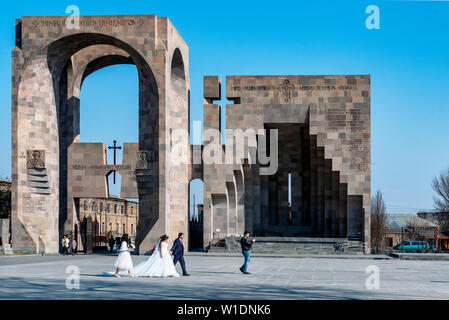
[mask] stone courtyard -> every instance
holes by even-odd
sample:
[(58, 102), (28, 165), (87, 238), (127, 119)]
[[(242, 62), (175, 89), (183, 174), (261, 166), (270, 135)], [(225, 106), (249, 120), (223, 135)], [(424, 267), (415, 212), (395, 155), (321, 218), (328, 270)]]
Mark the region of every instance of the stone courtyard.
[[(111, 271), (115, 256), (97, 255), (64, 256), (28, 256), (0, 257), (0, 299), (203, 299), (260, 299), (264, 300), (285, 299), (447, 299), (449, 292), (446, 270), (449, 266), (449, 261), (406, 261), (390, 259), (354, 258), (277, 258), (253, 257), (250, 265), (251, 275), (242, 275), (237, 269), (243, 261), (240, 257), (221, 257), (187, 256), (186, 261), (191, 277), (158, 279), (154, 278), (112, 278), (95, 276), (101, 271)], [(365, 283), (367, 276), (365, 268), (374, 264), (380, 268), (380, 286), (378, 290), (366, 290)], [(80, 290), (70, 290), (66, 288), (66, 268), (70, 265), (78, 266), (80, 270)], [(147, 258), (143, 256), (133, 256), (133, 262), (136, 264)]]

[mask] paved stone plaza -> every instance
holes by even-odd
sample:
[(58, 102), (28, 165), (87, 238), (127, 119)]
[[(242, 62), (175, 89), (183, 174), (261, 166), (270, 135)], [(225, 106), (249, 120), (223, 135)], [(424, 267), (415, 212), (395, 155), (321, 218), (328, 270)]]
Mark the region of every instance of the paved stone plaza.
[[(104, 271), (112, 271), (115, 256), (89, 255), (67, 256), (38, 256), (0, 257), (0, 299), (240, 299), (244, 297), (250, 299), (447, 299), (449, 295), (449, 278), (447, 274), (449, 261), (407, 261), (395, 260), (316, 258), (253, 258), (249, 269), (252, 275), (242, 275), (237, 268), (243, 260), (238, 257), (216, 257), (190, 256), (186, 257), (190, 277), (158, 279), (154, 278), (118, 278), (99, 277), (95, 274)], [(368, 275), (364, 272), (368, 265), (377, 265), (380, 269), (380, 288), (376, 290), (367, 290), (364, 285)], [(71, 291), (66, 288), (66, 268), (69, 264), (80, 267), (80, 289)], [(133, 256), (134, 264), (139, 263), (147, 257)]]

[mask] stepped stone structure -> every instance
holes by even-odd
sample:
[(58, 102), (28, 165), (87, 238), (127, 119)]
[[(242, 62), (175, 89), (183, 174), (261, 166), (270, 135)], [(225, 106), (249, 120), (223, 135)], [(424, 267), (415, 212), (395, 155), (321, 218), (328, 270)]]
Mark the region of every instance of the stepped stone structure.
[[(246, 146), (245, 162), (240, 165), (217, 164), (209, 165), (204, 164), (205, 204), (204, 211), (205, 237), (208, 241), (214, 237), (214, 232), (222, 231), (219, 237), (242, 234), (245, 228), (256, 236), (279, 237), (348, 238), (365, 243), (365, 252), (369, 251), (370, 201), (370, 76), (227, 76), (226, 81), (226, 95), (228, 100), (233, 100), (234, 104), (226, 106), (226, 129), (252, 129), (257, 132), (262, 129), (278, 129), (278, 167), (276, 173), (271, 175), (262, 174), (259, 162), (250, 160), (258, 157), (250, 145)], [(220, 99), (220, 79), (216, 77), (206, 77), (204, 83), (204, 96), (206, 103), (204, 107), (204, 129), (219, 128), (220, 106), (211, 102)], [(209, 141), (206, 136), (203, 144), (220, 144), (218, 139)], [(289, 179), (291, 199), (289, 204)]]
[[(79, 207), (81, 198), (108, 198), (107, 176), (114, 172), (122, 174), (121, 198), (138, 198), (139, 214), (137, 221), (136, 240), (138, 252), (142, 254), (150, 250), (161, 234), (166, 233), (173, 239), (181, 231), (188, 235), (189, 182), (199, 177), (204, 183), (203, 241), (205, 246), (218, 239), (241, 235), (245, 229), (260, 237), (304, 237), (318, 239), (352, 239), (363, 244), (365, 252), (369, 252), (370, 208), (370, 76), (227, 76), (226, 81), (226, 97), (235, 103), (226, 106), (226, 128), (243, 133), (244, 153), (233, 155), (233, 147), (224, 146), (220, 140), (221, 122), (220, 112), (221, 82), (217, 76), (204, 77), (204, 146), (189, 145), (189, 140), (174, 136), (173, 131), (189, 129), (190, 88), (188, 47), (170, 21), (154, 15), (134, 15), (129, 16), (81, 16), (77, 27), (68, 23), (67, 17), (24, 17), (16, 21), (16, 45), (12, 53), (12, 244), (15, 251), (54, 253), (58, 251), (60, 237), (75, 230), (80, 224)], [(139, 84), (139, 142), (124, 143), (122, 164), (107, 165), (104, 143), (80, 143), (80, 94), (84, 79), (95, 71), (114, 64), (134, 64), (138, 70)], [(263, 155), (269, 155), (277, 164), (272, 172)], [(213, 162), (205, 161), (206, 156), (222, 160)], [(252, 131), (256, 133), (255, 140), (245, 136)], [(187, 162), (179, 161), (181, 151), (186, 156)], [(231, 158), (238, 161), (220, 161)]]

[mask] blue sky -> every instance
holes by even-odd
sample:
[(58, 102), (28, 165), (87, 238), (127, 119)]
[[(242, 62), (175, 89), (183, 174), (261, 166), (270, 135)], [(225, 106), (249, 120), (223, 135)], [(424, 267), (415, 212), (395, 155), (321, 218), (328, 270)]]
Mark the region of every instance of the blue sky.
[[(14, 19), (29, 15), (64, 15), (66, 6), (74, 4), (79, 7), (82, 15), (114, 14), (152, 14), (169, 17), (190, 48), (191, 120), (202, 120), (202, 76), (207, 75), (219, 75), (224, 83), (225, 75), (286, 74), (370, 74), (372, 82), (371, 100), (372, 140), (372, 191), (379, 189), (384, 193), (388, 212), (415, 212), (419, 209), (432, 208), (431, 179), (441, 170), (449, 166), (449, 131), (447, 127), (449, 116), (449, 1), (439, 1), (234, 1), (97, 1), (20, 1), (4, 3), (0, 15), (1, 48), (0, 53), (0, 147), (4, 156), (0, 162), (0, 176), (10, 176), (10, 103), (11, 51), (14, 45)], [(120, 142), (137, 142), (137, 74), (134, 66), (114, 66), (98, 71), (87, 78), (81, 94), (81, 139), (85, 142), (106, 142), (109, 146), (114, 138)], [(365, 8), (372, 3), (380, 8), (380, 30), (368, 30), (365, 26)]]

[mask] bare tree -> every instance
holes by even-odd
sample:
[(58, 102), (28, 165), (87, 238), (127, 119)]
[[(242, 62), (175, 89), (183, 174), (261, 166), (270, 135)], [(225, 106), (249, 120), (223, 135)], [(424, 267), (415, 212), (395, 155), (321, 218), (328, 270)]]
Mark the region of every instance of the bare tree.
[(375, 254), (379, 254), (379, 250), (384, 247), (384, 242), (387, 223), (386, 208), (381, 191), (379, 189), (375, 195), (372, 199), (371, 204), (371, 243), (374, 250)]
[(434, 198), (434, 208), (441, 210), (449, 209), (449, 167), (448, 169), (442, 170), (439, 176), (433, 178), (431, 186), (436, 193), (437, 194)]

